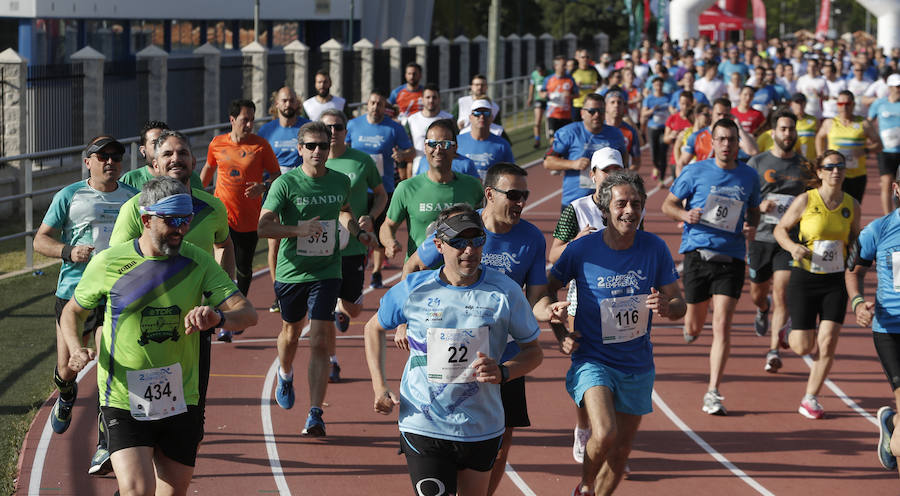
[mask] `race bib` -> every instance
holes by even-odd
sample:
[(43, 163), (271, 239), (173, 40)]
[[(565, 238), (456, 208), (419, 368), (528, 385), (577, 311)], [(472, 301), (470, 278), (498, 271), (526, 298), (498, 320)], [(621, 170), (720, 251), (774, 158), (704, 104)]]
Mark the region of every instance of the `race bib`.
[(858, 168), (858, 157), (855, 156), (852, 149), (842, 149), (838, 150), (844, 158), (845, 162), (845, 170), (850, 170)]
[(427, 372), (429, 382), (442, 383), (463, 383), (475, 381), (474, 372), (470, 365), (477, 359), (477, 352), (481, 352), (485, 355), (489, 354), (489, 329), (487, 326), (469, 329), (427, 328)]
[(379, 173), (379, 175), (384, 176), (384, 168), (383, 155), (379, 153), (377, 154), (370, 154), (370, 156), (373, 160)]
[(647, 333), (649, 318), (649, 310), (646, 306), (647, 294), (612, 298), (607, 298), (601, 301), (600, 306), (603, 344), (626, 342), (641, 337)]
[(318, 221), (322, 228), (322, 232), (317, 235), (310, 235), (298, 237), (296, 255), (309, 256), (329, 256), (333, 254), (334, 250), (334, 237), (336, 234), (336, 220), (322, 220)]
[(844, 271), (844, 265), (843, 242), (839, 240), (814, 240), (811, 261), (811, 272), (818, 273), (834, 273)]
[(880, 136), (883, 143), (885, 149), (894, 148), (900, 148), (900, 127), (894, 127), (892, 128), (884, 129), (880, 131)]
[(700, 223), (714, 228), (730, 232), (735, 232), (737, 224), (743, 204), (741, 201), (726, 197), (713, 194), (709, 194), (701, 216)]
[(94, 250), (94, 254), (109, 247), (109, 241), (113, 230), (114, 224), (112, 223), (100, 223), (94, 222), (92, 225), (92, 235)]
[(579, 187), (585, 189), (595, 189), (596, 187), (591, 177), (591, 167), (587, 167), (589, 168), (579, 171)]
[(104, 202), (98, 202), (94, 204), (94, 218), (91, 224), (93, 246), (95, 248), (93, 252), (95, 254), (109, 247), (109, 242), (115, 222), (121, 207), (119, 204)]
[(900, 251), (894, 251), (891, 255), (894, 291), (900, 291)]
[(772, 193), (767, 195), (766, 199), (774, 202), (775, 204), (774, 208), (762, 215), (762, 222), (768, 224), (777, 224), (789, 207), (795, 197), (792, 195), (778, 194)]
[(184, 398), (181, 366), (178, 362), (169, 366), (151, 369), (132, 371), (126, 372), (129, 394), (129, 402), (132, 417), (137, 420), (158, 420), (186, 412), (187, 408)]

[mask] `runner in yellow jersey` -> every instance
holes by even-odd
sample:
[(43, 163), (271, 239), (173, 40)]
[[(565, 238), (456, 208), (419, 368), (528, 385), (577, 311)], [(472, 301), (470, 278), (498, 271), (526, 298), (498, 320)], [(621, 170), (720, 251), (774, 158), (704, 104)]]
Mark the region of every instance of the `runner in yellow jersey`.
[(824, 120), (815, 138), (817, 153), (821, 156), (827, 150), (838, 150), (843, 156), (846, 164), (846, 178), (843, 182), (843, 191), (848, 193), (861, 204), (865, 191), (866, 185), (866, 155), (867, 149), (877, 152), (882, 149), (882, 144), (879, 136), (870, 123), (862, 117), (853, 116), (854, 102), (854, 96), (849, 90), (844, 90), (839, 95), (837, 100), (838, 112), (835, 117)]

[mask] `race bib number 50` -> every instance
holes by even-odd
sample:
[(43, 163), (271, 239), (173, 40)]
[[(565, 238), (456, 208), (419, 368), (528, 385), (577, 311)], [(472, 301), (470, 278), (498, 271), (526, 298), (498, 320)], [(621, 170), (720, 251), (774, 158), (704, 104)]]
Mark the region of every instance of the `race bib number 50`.
[(132, 417), (137, 420), (157, 420), (186, 412), (187, 408), (184, 398), (181, 366), (178, 362), (169, 366), (151, 369), (131, 371), (126, 372), (129, 394), (129, 402)]
[(743, 207), (743, 202), (730, 198), (713, 194), (709, 194), (701, 218), (700, 223), (714, 228), (734, 233)]
[(473, 382), (475, 378), (471, 365), (477, 358), (477, 351), (489, 355), (489, 329), (486, 325), (478, 328), (466, 329), (428, 328), (427, 333), (427, 372), (429, 381), (439, 383), (458, 383)]

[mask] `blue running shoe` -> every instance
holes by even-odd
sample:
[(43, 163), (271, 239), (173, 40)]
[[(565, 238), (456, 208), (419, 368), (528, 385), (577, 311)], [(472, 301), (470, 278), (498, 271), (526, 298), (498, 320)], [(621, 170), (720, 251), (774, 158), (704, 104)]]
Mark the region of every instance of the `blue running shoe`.
[(885, 469), (892, 470), (897, 469), (897, 462), (896, 457), (891, 453), (890, 442), (893, 430), (891, 421), (895, 413), (891, 407), (887, 406), (882, 406), (877, 413), (877, 417), (879, 424), (880, 437), (877, 451), (880, 463)]
[(343, 333), (347, 331), (349, 327), (350, 321), (350, 317), (343, 312), (339, 311), (334, 311), (334, 320), (337, 330)]
[(335, 362), (331, 364), (331, 370), (328, 381), (330, 383), (339, 383), (341, 379), (340, 378), (340, 371), (341, 369), (338, 363)]
[(279, 406), (285, 409), (291, 409), (293, 406), (295, 398), (292, 379), (290, 380), (284, 380), (279, 373), (278, 376), (278, 382), (276, 388), (276, 400)]
[(88, 474), (94, 476), (103, 476), (112, 472), (112, 467), (110, 457), (110, 453), (107, 448), (99, 446), (92, 458), (90, 468), (89, 466)]
[(220, 329), (217, 336), (217, 340), (221, 342), (231, 343), (232, 341), (233, 333), (224, 329)]
[(323, 412), (321, 408), (316, 407), (312, 407), (309, 412), (304, 429), (300, 432), (303, 436), (318, 437), (322, 437), (326, 435), (325, 424), (322, 418)]
[(71, 401), (66, 401), (59, 397), (54, 405), (50, 415), (51, 425), (54, 432), (58, 434), (63, 434), (68, 428), (71, 422), (72, 409), (77, 397), (77, 383), (73, 385), (73, 397)]

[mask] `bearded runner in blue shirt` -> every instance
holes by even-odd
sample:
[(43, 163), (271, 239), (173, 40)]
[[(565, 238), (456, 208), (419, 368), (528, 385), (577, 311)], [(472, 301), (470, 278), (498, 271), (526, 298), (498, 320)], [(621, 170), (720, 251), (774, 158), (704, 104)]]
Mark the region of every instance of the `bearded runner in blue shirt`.
[(591, 426), (591, 436), (587, 443), (583, 461), (582, 478), (572, 495), (611, 494), (622, 478), (633, 441), (642, 417), (652, 411), (651, 397), (655, 373), (650, 335), (653, 312), (674, 321), (681, 318), (687, 310), (677, 283), (678, 276), (670, 253), (664, 241), (655, 235), (639, 229), (646, 196), (642, 179), (633, 172), (612, 172), (599, 188), (599, 207), (607, 219), (607, 228), (571, 241), (549, 273), (548, 293), (553, 296), (571, 280), (576, 282), (578, 299), (574, 330), (571, 334), (554, 329), (563, 351), (572, 355), (572, 363), (566, 378), (566, 388), (577, 405), (586, 409)]
[[(515, 282), (497, 271), (484, 269), (481, 263), (482, 251), (486, 236), (480, 216), (470, 209), (463, 211), (451, 207), (438, 216), (435, 243), (445, 262), (441, 269), (414, 273), (388, 291), (382, 299), (378, 313), (366, 324), (365, 337), (366, 353), (373, 385), (375, 411), (388, 415), (398, 404), (401, 450), (405, 455), (414, 488), (430, 487), (438, 494), (456, 494), (459, 487), (466, 494), (485, 494), (504, 430), (504, 418), (499, 385), (524, 375), (540, 364), (543, 354), (537, 341), (540, 331), (524, 296)], [(410, 353), (397, 395), (388, 387), (384, 371), (384, 333), (402, 324), (407, 324)], [(508, 361), (500, 360), (509, 335), (523, 348), (521, 352)]]

